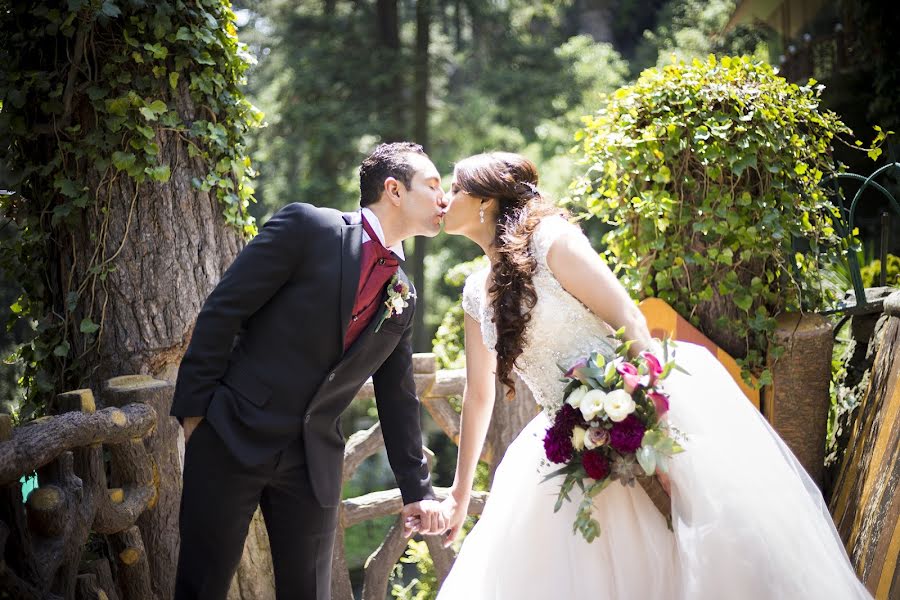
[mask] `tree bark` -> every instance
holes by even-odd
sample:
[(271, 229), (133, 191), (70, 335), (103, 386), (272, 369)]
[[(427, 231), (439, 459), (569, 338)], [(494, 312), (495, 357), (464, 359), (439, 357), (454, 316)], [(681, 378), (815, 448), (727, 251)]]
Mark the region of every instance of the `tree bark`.
[(150, 568), (145, 548), (138, 527), (133, 525), (131, 528), (111, 536), (110, 540), (118, 562), (117, 572), (123, 600), (155, 600), (159, 597), (154, 593), (151, 579)]
[[(169, 181), (138, 184), (123, 174), (104, 181), (98, 171), (89, 169), (88, 185), (95, 204), (82, 212), (80, 225), (71, 235), (60, 238), (54, 304), (64, 306), (72, 285), (90, 281), (89, 292), (82, 294), (70, 325), (77, 341), (74, 351), (94, 367), (85, 386), (99, 390), (109, 379), (128, 373), (160, 378), (161, 382), (118, 382), (119, 388), (106, 390), (101, 401), (122, 407), (132, 395), (120, 385), (159, 386), (145, 401), (156, 409), (156, 428), (144, 443), (152, 459), (151, 478), (156, 490), (149, 509), (139, 519), (153, 593), (160, 598), (172, 598), (178, 544), (177, 523), (181, 486), (181, 429), (176, 420), (168, 415), (172, 389), (165, 382), (174, 383), (179, 362), (190, 339), (194, 321), (206, 297), (242, 247), (241, 233), (225, 222), (222, 206), (213, 191), (199, 191), (192, 183), (193, 178), (204, 179), (212, 166), (188, 153), (189, 143), (183, 134), (160, 126), (154, 130), (160, 164), (169, 166), (171, 174)], [(158, 96), (188, 124), (210, 117), (208, 111), (194, 104), (184, 77), (176, 89), (171, 91), (165, 78), (160, 79)], [(79, 332), (81, 319), (102, 314), (102, 322), (95, 341)], [(92, 279), (90, 271), (97, 257), (112, 269), (103, 279)], [(93, 114), (75, 111), (74, 120), (86, 131), (95, 126)]]
[(376, 88), (377, 111), (384, 124), (383, 131), (383, 141), (399, 141), (406, 137), (403, 117), (404, 113), (403, 82), (403, 70), (401, 66), (401, 49), (398, 4), (397, 0), (376, 0), (376, 16), (378, 43), (378, 52), (382, 57), (381, 62), (384, 66), (380, 84)]
[(492, 482), (497, 468), (503, 457), (508, 447), (524, 428), (536, 415), (539, 409), (533, 395), (528, 387), (518, 376), (514, 376), (515, 388), (515, 399), (506, 401), (505, 394), (505, 387), (498, 380), (496, 386), (496, 396), (490, 425), (486, 439), (486, 444), (490, 447), (491, 451), (489, 466), (489, 477)]
[[(414, 107), (414, 141), (429, 150), (429, 138), (428, 115), (430, 30), (431, 20), (431, 0), (416, 0), (416, 33)], [(414, 316), (413, 345), (414, 352), (431, 352), (431, 340), (425, 325), (425, 318), (428, 306), (424, 263), (429, 247), (429, 238), (418, 235), (415, 239), (415, 249), (411, 266), (412, 276), (417, 291), (416, 311)]]

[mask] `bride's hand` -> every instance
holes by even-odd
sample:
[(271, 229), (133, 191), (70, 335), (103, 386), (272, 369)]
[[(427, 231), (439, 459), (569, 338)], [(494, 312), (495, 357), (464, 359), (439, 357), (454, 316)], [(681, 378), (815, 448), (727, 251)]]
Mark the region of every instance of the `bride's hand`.
[(445, 533), (443, 543), (444, 547), (448, 547), (457, 537), (468, 514), (469, 497), (467, 493), (463, 498), (457, 498), (451, 493), (441, 503), (441, 509), (447, 521), (447, 529)]

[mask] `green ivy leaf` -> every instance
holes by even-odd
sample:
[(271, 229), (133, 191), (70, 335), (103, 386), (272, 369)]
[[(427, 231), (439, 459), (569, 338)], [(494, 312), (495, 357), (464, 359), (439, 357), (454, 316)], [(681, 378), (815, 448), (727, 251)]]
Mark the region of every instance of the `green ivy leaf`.
[(753, 297), (749, 294), (741, 293), (734, 296), (735, 305), (745, 311), (749, 311), (753, 303)]
[(112, 161), (115, 168), (121, 171), (126, 171), (135, 164), (136, 156), (132, 153), (127, 153), (120, 151), (115, 151), (112, 156)]
[(167, 182), (170, 178), (170, 167), (167, 165), (156, 167), (149, 167), (144, 170), (149, 175), (152, 180), (163, 183)]
[(99, 330), (100, 325), (95, 323), (89, 318), (85, 318), (81, 321), (79, 329), (81, 333), (88, 334), (92, 334)]

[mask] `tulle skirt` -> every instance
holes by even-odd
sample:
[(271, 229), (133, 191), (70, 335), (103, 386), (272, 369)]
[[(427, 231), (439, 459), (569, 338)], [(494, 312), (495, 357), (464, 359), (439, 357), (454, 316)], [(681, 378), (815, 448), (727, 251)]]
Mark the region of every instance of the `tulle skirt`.
[(686, 436), (685, 451), (670, 460), (673, 532), (640, 486), (626, 487), (615, 481), (594, 498), (594, 516), (600, 523), (601, 535), (590, 544), (571, 530), (579, 497), (577, 489), (557, 514), (553, 511), (560, 479), (540, 483), (548, 468), (541, 468), (543, 435), (549, 423), (544, 413), (539, 414), (512, 443), (497, 470), (488, 503), (481, 518), (465, 540), (455, 564), (439, 593), (438, 600), (546, 600), (555, 599), (685, 600), (840, 599), (871, 598), (856, 576), (818, 489), (769, 424), (749, 402), (724, 368), (705, 348), (679, 342), (676, 359), (691, 375), (673, 372), (664, 385), (670, 396), (669, 422)]

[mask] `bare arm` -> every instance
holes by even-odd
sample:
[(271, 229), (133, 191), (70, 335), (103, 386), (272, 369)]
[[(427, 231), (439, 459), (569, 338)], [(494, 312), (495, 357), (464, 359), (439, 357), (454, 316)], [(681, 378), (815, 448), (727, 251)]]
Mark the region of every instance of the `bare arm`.
[(625, 326), (625, 339), (634, 341), (631, 350), (635, 354), (652, 348), (652, 340), (643, 315), (627, 292), (609, 268), (583, 236), (577, 235), (562, 235), (552, 243), (547, 256), (547, 264), (554, 275), (566, 290), (584, 304), (596, 315), (615, 329)]
[(482, 450), (491, 417), (495, 398), (496, 356), (484, 343), (478, 322), (466, 313), (464, 323), (465, 337), (466, 371), (467, 376), (463, 397), (458, 457), (456, 472), (449, 496), (445, 502), (446, 512), (448, 516), (448, 531), (447, 544), (455, 538), (465, 519), (477, 465)]

